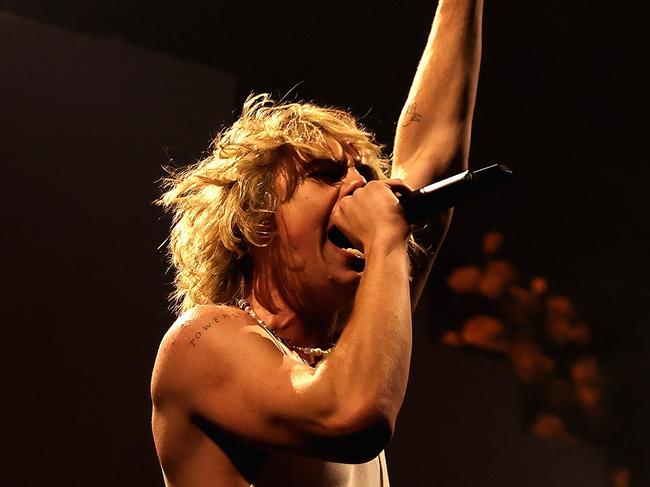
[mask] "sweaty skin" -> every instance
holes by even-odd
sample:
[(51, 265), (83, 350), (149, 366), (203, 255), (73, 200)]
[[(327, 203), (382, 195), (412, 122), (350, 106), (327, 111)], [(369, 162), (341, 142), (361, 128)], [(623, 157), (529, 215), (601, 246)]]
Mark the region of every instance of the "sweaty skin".
[[(294, 458), (295, 462), (284, 463), (284, 477), (274, 476), (267, 485), (291, 485), (291, 469), (311, 468), (309, 485), (354, 485), (355, 473), (377, 465), (377, 458), (392, 435), (406, 387), (411, 353), (411, 313), (452, 215), (450, 211), (431, 224), (421, 237), (430, 248), (428, 260), (414, 269), (411, 284), (407, 250), (408, 229), (390, 185), (406, 184), (416, 188), (466, 168), (480, 53), (480, 23), (483, 2), (479, 0), (441, 0), (429, 39), (398, 125), (392, 174), (401, 181), (369, 181), (342, 140), (339, 179), (305, 178), (291, 199), (281, 205), (276, 215), (278, 232), (274, 248), (252, 250), (255, 282), (276, 305), (272, 312), (254, 291), (248, 298), (259, 316), (281, 336), (305, 346), (320, 346), (330, 338), (331, 322), (341, 308), (352, 309), (333, 353), (313, 367), (292, 358), (247, 313), (235, 308), (216, 305), (199, 306), (182, 315), (163, 338), (154, 367), (152, 386), (154, 438), (167, 487), (247, 486), (267, 477), (271, 458)], [(365, 263), (360, 271), (357, 256), (332, 244), (326, 235), (334, 224), (363, 252)], [(269, 277), (279, 255), (292, 295), (288, 300)]]

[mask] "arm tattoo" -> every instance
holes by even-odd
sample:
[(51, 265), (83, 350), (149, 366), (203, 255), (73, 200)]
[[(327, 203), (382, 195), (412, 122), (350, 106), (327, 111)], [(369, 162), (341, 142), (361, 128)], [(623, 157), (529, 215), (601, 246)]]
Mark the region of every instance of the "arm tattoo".
[[(218, 325), (222, 319), (232, 318), (241, 319), (238, 315), (230, 315), (226, 313), (221, 313), (220, 316), (216, 316), (211, 319), (213, 323), (209, 322), (202, 324), (199, 329), (193, 332), (191, 340), (190, 339), (189, 344), (194, 348), (196, 347), (197, 343), (201, 338), (205, 332), (212, 328), (213, 324)], [(195, 321), (190, 319), (186, 324), (180, 326), (184, 327)]]
[(416, 102), (412, 102), (407, 108), (406, 113), (407, 119), (402, 125), (403, 128), (409, 125), (414, 122), (418, 122), (422, 119), (422, 115), (416, 111)]
[[(197, 341), (201, 339), (203, 332), (208, 331), (212, 326), (212, 323), (209, 322), (204, 324), (200, 327), (204, 331), (199, 330), (193, 333), (192, 338), (189, 342), (189, 343), (192, 347), (196, 347), (196, 345)], [(219, 318), (214, 317), (213, 320), (216, 325), (220, 322)]]

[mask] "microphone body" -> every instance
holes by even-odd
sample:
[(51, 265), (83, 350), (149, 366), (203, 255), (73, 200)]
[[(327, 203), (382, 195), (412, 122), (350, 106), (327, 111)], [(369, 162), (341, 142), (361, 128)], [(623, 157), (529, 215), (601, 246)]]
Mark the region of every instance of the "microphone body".
[(411, 224), (417, 223), (439, 212), (455, 206), (460, 203), (477, 196), (512, 176), (512, 171), (505, 164), (496, 164), (473, 171), (466, 171), (429, 185), (409, 193), (397, 197), (403, 208), (407, 222)]

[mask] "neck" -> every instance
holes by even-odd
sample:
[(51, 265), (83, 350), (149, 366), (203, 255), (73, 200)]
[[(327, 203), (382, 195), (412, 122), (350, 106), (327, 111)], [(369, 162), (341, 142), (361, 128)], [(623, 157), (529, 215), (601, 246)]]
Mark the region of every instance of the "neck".
[(300, 346), (309, 347), (327, 347), (331, 343), (335, 331), (333, 325), (336, 318), (336, 311), (328, 313), (317, 309), (309, 310), (289, 305), (275, 289), (271, 293), (267, 293), (261, 298), (254, 292), (248, 297), (248, 301), (259, 318), (263, 320), (267, 327), (272, 329), (280, 336)]
[(316, 289), (304, 282), (299, 273), (293, 272), (278, 263), (290, 261), (286, 257), (276, 253), (275, 249), (270, 247), (270, 256), (257, 257), (252, 253), (254, 263), (250, 289), (247, 299), (258, 316), (265, 324), (279, 335), (300, 346), (323, 348), (331, 343), (336, 332), (335, 325), (341, 310), (347, 310), (355, 292), (326, 292), (320, 289)]

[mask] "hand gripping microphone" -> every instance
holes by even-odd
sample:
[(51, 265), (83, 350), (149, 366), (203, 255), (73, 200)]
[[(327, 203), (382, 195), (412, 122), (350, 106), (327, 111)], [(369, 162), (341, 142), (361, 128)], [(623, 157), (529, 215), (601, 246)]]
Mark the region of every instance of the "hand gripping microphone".
[(512, 176), (512, 170), (504, 164), (495, 164), (473, 171), (465, 171), (406, 194), (399, 195), (398, 199), (404, 211), (406, 220), (410, 224), (415, 224), (439, 212), (455, 206), (460, 203), (477, 196), (508, 179)]
[[(481, 194), (511, 177), (513, 173), (508, 166), (501, 164), (495, 164), (473, 171), (466, 171), (408, 193), (398, 195), (399, 204), (403, 207), (406, 220), (410, 224), (418, 223), (440, 212)], [(332, 227), (328, 233), (328, 238), (336, 245), (342, 248), (352, 247), (351, 241), (336, 227)]]

